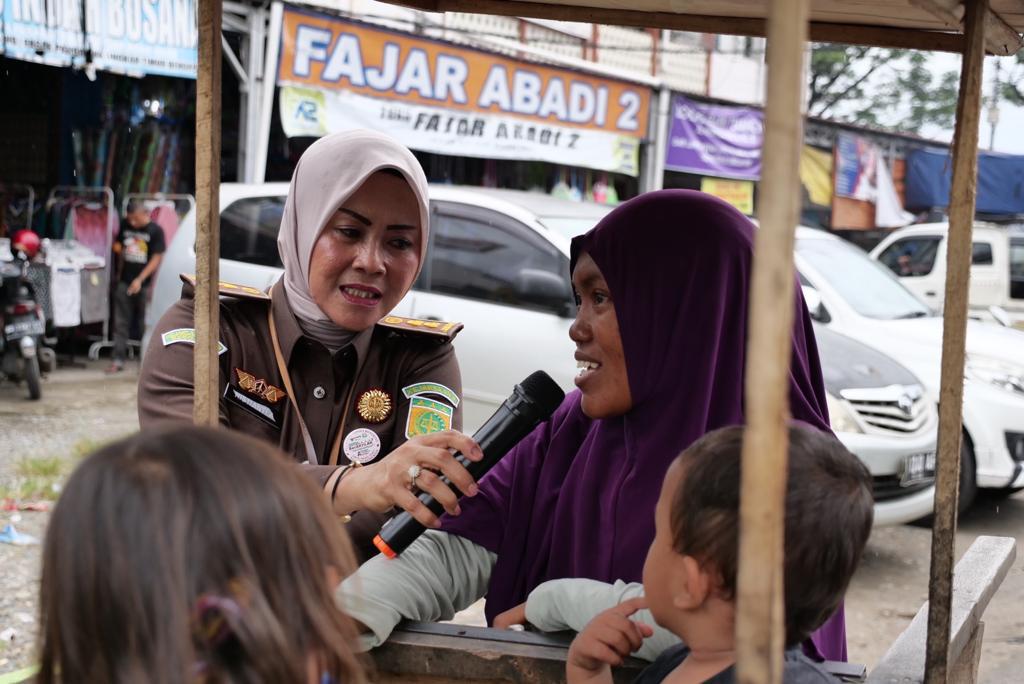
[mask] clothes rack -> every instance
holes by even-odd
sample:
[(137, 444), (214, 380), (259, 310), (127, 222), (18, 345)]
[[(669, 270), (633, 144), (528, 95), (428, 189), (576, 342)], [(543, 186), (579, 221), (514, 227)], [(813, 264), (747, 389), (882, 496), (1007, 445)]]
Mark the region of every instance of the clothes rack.
[[(110, 335), (109, 287), (113, 274), (113, 268), (111, 256), (115, 230), (118, 222), (113, 192), (108, 186), (56, 186), (49, 194), (45, 207), (47, 218), (45, 228), (48, 237), (75, 241), (86, 247), (101, 260), (102, 275), (100, 286), (105, 292), (105, 299), (100, 311), (96, 312), (100, 317), (102, 332), (99, 338), (95, 338), (89, 350), (89, 358), (98, 359), (100, 350), (113, 345)], [(100, 274), (93, 272), (89, 278), (93, 285)], [(81, 276), (79, 276), (79, 293), (81, 293)]]

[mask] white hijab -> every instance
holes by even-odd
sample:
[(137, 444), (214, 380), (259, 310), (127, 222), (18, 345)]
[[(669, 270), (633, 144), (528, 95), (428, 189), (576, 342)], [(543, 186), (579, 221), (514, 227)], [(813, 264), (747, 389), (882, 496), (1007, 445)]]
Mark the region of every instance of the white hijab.
[(309, 268), (314, 245), (331, 217), (358, 188), (375, 172), (390, 168), (400, 171), (414, 192), (420, 208), (421, 241), (420, 258), (417, 274), (422, 269), (429, 235), (429, 212), (427, 179), (418, 161), (408, 149), (389, 136), (370, 130), (356, 130), (329, 135), (317, 140), (304, 152), (295, 168), (284, 210), (278, 241), (279, 252), (284, 267), (283, 282), (288, 301), (304, 332), (334, 351), (345, 345), (357, 331), (347, 331), (339, 327), (317, 306), (310, 292)]

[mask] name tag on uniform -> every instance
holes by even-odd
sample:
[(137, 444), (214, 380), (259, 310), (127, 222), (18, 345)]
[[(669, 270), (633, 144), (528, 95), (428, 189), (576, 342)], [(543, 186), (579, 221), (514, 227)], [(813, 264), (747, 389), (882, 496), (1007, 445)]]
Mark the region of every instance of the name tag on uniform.
[(228, 384), (225, 388), (224, 397), (231, 404), (258, 418), (275, 428), (280, 429), (283, 421), (283, 408), (286, 404), (282, 400), (287, 396), (283, 390), (272, 385), (266, 381), (240, 369), (236, 368)]

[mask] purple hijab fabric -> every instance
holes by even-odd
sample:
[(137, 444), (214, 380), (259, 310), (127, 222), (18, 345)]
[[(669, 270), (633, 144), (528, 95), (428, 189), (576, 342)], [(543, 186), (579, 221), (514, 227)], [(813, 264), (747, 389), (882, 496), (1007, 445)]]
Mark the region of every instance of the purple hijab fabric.
[[(681, 451), (710, 430), (743, 423), (743, 386), (754, 225), (731, 205), (697, 191), (667, 190), (645, 194), (618, 207), (589, 232), (572, 242), (572, 265), (583, 251), (592, 255), (611, 291), (623, 345), (634, 408), (621, 417), (593, 420), (582, 414), (579, 391), (570, 393), (555, 414), (505, 457), (480, 483), (480, 495), (461, 501), (462, 515), (442, 521), (445, 530), (469, 539), (499, 555), (488, 586), (486, 610), (489, 623), (498, 614), (522, 602), (537, 585), (550, 579), (577, 577), (606, 581), (641, 582), (643, 565), (654, 536), (654, 510), (666, 470)], [(792, 418), (830, 432), (821, 371), (809, 314), (797, 288), (789, 398)], [(830, 660), (846, 660), (842, 609), (814, 636), (819, 654)]]

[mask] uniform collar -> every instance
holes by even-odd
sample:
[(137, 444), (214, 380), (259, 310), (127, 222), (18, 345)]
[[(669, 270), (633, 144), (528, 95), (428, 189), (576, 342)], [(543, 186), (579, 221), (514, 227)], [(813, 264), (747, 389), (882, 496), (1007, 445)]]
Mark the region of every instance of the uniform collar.
[[(290, 363), (295, 346), (304, 336), (297, 320), (289, 304), (282, 280), (278, 280), (271, 288), (271, 302), (272, 316), (283, 356)], [(334, 356), (337, 357), (344, 354), (351, 348), (356, 353), (357, 373), (366, 358), (375, 326), (372, 326), (366, 330), (356, 334), (348, 344)]]

